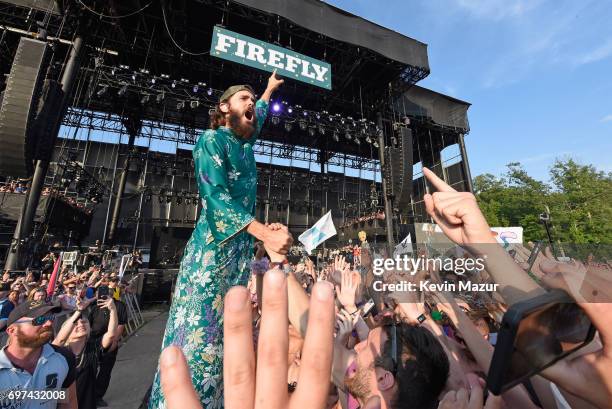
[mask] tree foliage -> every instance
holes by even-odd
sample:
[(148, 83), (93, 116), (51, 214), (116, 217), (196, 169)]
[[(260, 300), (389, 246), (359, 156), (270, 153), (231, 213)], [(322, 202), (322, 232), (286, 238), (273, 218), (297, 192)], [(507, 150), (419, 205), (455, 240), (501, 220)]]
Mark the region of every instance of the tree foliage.
[(591, 165), (581, 165), (570, 159), (556, 161), (550, 170), (550, 183), (541, 182), (529, 176), (520, 163), (510, 163), (505, 174), (499, 177), (489, 174), (478, 175), (474, 180), (474, 190), (484, 215), (491, 226), (521, 226), (524, 230), (524, 241), (546, 240), (546, 232), (539, 218), (539, 214), (550, 211), (553, 239), (565, 243), (588, 244), (612, 244), (612, 172), (607, 173), (598, 171)]

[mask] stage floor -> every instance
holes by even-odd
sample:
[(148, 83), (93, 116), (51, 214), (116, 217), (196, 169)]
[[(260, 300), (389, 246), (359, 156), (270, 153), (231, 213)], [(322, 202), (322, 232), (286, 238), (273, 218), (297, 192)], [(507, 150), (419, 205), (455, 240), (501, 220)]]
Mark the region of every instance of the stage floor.
[(109, 404), (108, 408), (119, 409), (136, 409), (140, 407), (147, 392), (152, 383), (157, 366), (164, 331), (168, 315), (166, 309), (156, 308), (158, 309), (142, 311), (146, 324), (130, 337), (120, 350), (112, 374), (110, 385), (104, 399)]

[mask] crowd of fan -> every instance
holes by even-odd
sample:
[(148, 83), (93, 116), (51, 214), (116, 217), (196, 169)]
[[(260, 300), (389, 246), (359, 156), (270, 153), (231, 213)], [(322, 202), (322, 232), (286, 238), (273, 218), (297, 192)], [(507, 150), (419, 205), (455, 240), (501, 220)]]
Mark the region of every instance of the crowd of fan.
[[(88, 213), (91, 213), (92, 209), (91, 205), (88, 205), (83, 202), (77, 201), (74, 197), (66, 196), (62, 190), (55, 188), (46, 187), (41, 191), (42, 196), (52, 196), (66, 203), (75, 208)], [(11, 181), (0, 184), (0, 193), (28, 194), (28, 186), (26, 182), (15, 181)]]
[[(308, 258), (296, 263), (259, 245), (251, 279), (247, 288), (235, 287), (225, 296), (224, 319), (224, 403), (227, 408), (250, 407), (283, 408), (288, 407), (333, 408), (491, 409), (496, 408), (610, 408), (612, 395), (612, 303), (593, 302), (567, 285), (564, 274), (581, 274), (585, 285), (595, 287), (587, 293), (612, 296), (612, 269), (609, 263), (559, 262), (548, 251), (538, 255), (529, 275), (526, 262), (531, 252), (527, 247), (516, 246), (511, 253), (496, 243), (472, 195), (455, 191), (427, 174), (440, 192), (426, 198), (428, 211), (450, 240), (463, 247), (467, 253), (455, 256), (486, 258), (486, 270), (457, 273), (430, 268), (411, 276), (397, 270), (384, 273), (385, 282), (404, 280), (441, 282), (467, 280), (478, 283), (498, 283), (497, 293), (452, 293), (443, 291), (382, 293), (377, 296), (370, 292), (375, 257), (387, 257), (366, 246), (352, 261), (338, 255), (325, 267), (319, 268)], [(565, 289), (577, 302), (599, 332), (589, 345), (498, 396), (484, 396), (485, 382), (492, 358), (502, 317), (509, 305), (544, 293), (555, 288)], [(168, 409), (196, 408), (201, 406), (180, 348), (171, 345), (163, 351), (160, 359), (161, 381)], [(270, 226), (274, 229), (287, 229), (279, 224)], [(447, 210), (450, 204), (462, 211)]]
[(116, 271), (104, 271), (98, 264), (85, 268), (62, 267), (54, 280), (52, 273), (58, 254), (50, 251), (41, 261), (42, 269), (38, 271), (29, 271), (21, 275), (5, 271), (0, 282), (0, 338), (4, 347), (0, 353), (0, 389), (5, 394), (0, 397), (1, 402), (10, 402), (6, 395), (9, 390), (18, 391), (24, 388), (37, 390), (54, 389), (60, 386), (67, 390), (68, 397), (60, 406), (74, 408), (92, 408), (108, 406), (103, 398), (108, 387), (120, 344), (128, 318), (126, 305), (121, 301), (122, 293), (128, 290), (126, 283), (118, 278)]

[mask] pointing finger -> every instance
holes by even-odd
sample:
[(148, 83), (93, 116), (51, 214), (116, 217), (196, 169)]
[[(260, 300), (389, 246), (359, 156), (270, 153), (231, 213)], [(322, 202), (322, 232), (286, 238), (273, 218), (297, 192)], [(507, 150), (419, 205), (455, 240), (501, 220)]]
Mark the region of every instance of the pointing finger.
[(437, 191), (444, 192), (455, 192), (456, 190), (454, 189), (436, 175), (434, 172), (427, 168), (423, 167), (423, 172), (428, 181), (435, 187)]

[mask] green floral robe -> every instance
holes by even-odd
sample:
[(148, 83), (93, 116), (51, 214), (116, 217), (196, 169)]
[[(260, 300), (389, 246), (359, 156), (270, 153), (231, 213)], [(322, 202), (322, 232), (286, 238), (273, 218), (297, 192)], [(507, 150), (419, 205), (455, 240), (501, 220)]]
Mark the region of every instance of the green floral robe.
[[(229, 128), (222, 127), (216, 130), (207, 130), (198, 140), (193, 151), (196, 175), (203, 208), (193, 233), (186, 246), (178, 277), (164, 337), (162, 348), (172, 345), (181, 347), (188, 361), (194, 385), (204, 408), (223, 408), (223, 360), (223, 298), (230, 287), (237, 285), (246, 285), (250, 274), (250, 264), (253, 253), (253, 239), (244, 229), (254, 218), (257, 183), (256, 165), (253, 147), (267, 114), (268, 104), (260, 99), (256, 104), (257, 128), (250, 140), (239, 139)], [(154, 382), (148, 408), (166, 408), (157, 372)]]

